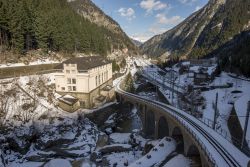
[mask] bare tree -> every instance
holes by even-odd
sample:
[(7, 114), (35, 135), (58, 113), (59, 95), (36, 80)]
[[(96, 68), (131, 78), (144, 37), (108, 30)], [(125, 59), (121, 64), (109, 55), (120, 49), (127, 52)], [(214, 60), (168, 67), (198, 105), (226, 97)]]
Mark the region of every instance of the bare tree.
[(10, 97), (3, 94), (0, 94), (0, 125), (3, 125), (4, 121), (4, 120), (6, 116), (9, 111), (10, 106), (9, 105), (9, 101)]

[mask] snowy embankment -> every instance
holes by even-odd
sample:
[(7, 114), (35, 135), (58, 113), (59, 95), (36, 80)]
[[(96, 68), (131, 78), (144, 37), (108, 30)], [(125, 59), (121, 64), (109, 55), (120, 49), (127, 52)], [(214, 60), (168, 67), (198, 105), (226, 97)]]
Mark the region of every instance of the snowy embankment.
[(181, 154), (178, 155), (169, 160), (163, 167), (190, 167), (190, 165), (191, 161), (187, 158), (185, 157)]
[(135, 133), (112, 133), (114, 134), (110, 134), (109, 139), (110, 139), (108, 145), (106, 145), (102, 147), (98, 147), (95, 151), (97, 156), (95, 160), (94, 161), (103, 163), (99, 166), (127, 166), (132, 163), (134, 162), (142, 156), (143, 148), (147, 140), (143, 138), (139, 135)]
[[(38, 60), (33, 62), (29, 62), (28, 66), (35, 65), (49, 64), (60, 63), (59, 61), (55, 61), (47, 59), (43, 59), (45, 60)], [(0, 64), (0, 68), (5, 68), (14, 67), (18, 67), (27, 66), (27, 64), (21, 63), (12, 63), (10, 64)]]
[[(241, 97), (235, 102), (235, 108), (238, 118), (239, 118), (242, 129), (244, 129), (246, 116), (247, 112), (247, 105), (250, 100), (250, 87), (249, 90), (249, 94), (245, 94)], [(250, 123), (248, 123), (248, 128), (246, 137), (248, 141), (249, 139), (250, 141)], [(250, 143), (248, 143), (249, 145), (250, 147)]]
[(157, 164), (159, 164), (165, 160), (176, 148), (176, 144), (174, 140), (170, 138), (166, 137), (165, 137), (148, 153), (144, 156), (135, 162), (130, 165), (129, 167), (149, 167), (153, 166)]
[[(233, 108), (234, 107), (236, 111), (238, 118), (239, 118), (242, 129), (244, 129), (245, 123), (245, 118), (247, 110), (247, 104), (249, 100), (250, 102), (250, 81), (234, 78), (230, 76), (226, 73), (222, 73), (219, 78), (218, 76), (210, 85), (212, 86), (215, 85), (220, 85), (223, 83), (231, 83), (234, 85), (233, 86), (229, 88), (217, 89), (206, 91), (202, 93), (203, 97), (205, 97), (206, 101), (206, 107), (203, 111), (203, 118), (209, 119), (212, 121), (214, 117), (215, 111), (215, 105), (216, 93), (218, 93), (218, 110), (216, 124), (217, 122), (217, 129), (221, 129), (224, 131), (222, 135), (226, 135), (228, 140), (232, 139), (231, 138), (231, 137), (227, 124), (228, 119)], [(250, 124), (248, 124), (248, 132), (247, 130), (246, 140), (250, 140)]]
[(130, 135), (132, 134), (128, 133), (112, 133), (111, 135), (110, 133), (110, 138), (112, 143), (116, 143), (127, 144), (128, 143), (130, 139)]
[(64, 159), (54, 159), (50, 161), (43, 166), (45, 167), (72, 167), (69, 161)]
[[(8, 167), (17, 166), (23, 167), (36, 166), (41, 166), (50, 159), (58, 158), (87, 157), (94, 150), (99, 133), (97, 127), (92, 123), (83, 117), (85, 111), (80, 111), (73, 113), (67, 113), (56, 106), (56, 94), (54, 94), (53, 83), (54, 83), (53, 74), (46, 75), (37, 75), (21, 77), (16, 79), (5, 79), (1, 80), (0, 88), (1, 94), (1, 103), (6, 102), (5, 115), (1, 115), (1, 120), (4, 125), (8, 127), (5, 131), (7, 133), (1, 133), (0, 137), (4, 139), (1, 140), (1, 145), (4, 145), (5, 149), (9, 150), (3, 158), (8, 162)], [(9, 141), (16, 147), (9, 148)], [(30, 139), (36, 137), (35, 142)]]

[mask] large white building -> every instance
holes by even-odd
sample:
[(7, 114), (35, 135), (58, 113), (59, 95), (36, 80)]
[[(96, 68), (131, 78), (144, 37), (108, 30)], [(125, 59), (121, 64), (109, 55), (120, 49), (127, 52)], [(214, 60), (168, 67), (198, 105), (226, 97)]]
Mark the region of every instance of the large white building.
[[(65, 61), (56, 68), (58, 72), (55, 74), (56, 92), (62, 95), (70, 95), (78, 99), (79, 99), (80, 106), (86, 108), (90, 108), (95, 106), (95, 101), (103, 95), (102, 91), (109, 91), (112, 86), (112, 63), (108, 60), (100, 56), (92, 56), (90, 57), (80, 57), (72, 58), (66, 61)], [(107, 93), (104, 94), (107, 95)], [(109, 98), (111, 97), (106, 97)]]

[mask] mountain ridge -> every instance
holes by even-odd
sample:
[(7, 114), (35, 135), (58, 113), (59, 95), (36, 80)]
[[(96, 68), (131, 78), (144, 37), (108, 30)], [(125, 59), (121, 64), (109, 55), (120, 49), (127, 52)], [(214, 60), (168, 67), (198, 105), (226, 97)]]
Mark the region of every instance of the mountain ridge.
[(250, 14), (249, 9), (250, 2), (243, 0), (233, 1), (235, 0), (210, 0), (205, 6), (198, 11), (195, 12), (178, 25), (172, 29), (162, 34), (154, 36), (149, 40), (144, 43), (140, 48), (144, 54), (148, 54), (152, 57), (160, 57), (167, 60), (170, 56), (177, 59), (197, 58), (207, 54), (222, 45), (226, 42), (230, 40), (233, 36), (241, 32), (241, 31), (249, 29), (250, 22), (248, 18), (250, 18)]
[[(14, 57), (15, 61), (24, 56), (30, 51), (35, 50), (42, 50), (45, 54), (49, 52), (55, 52), (66, 53), (63, 55), (71, 55), (75, 53), (95, 54), (107, 56), (109, 54), (118, 50), (127, 54), (136, 53), (138, 52), (138, 48), (134, 45), (128, 36), (123, 31), (117, 23), (98, 8), (95, 4), (88, 0), (18, 0), (0, 0), (0, 30), (1, 34), (0, 39), (0, 52), (8, 54), (12, 52), (19, 57)], [(102, 18), (103, 22), (102, 24), (96, 24), (102, 22), (91, 17), (94, 14), (99, 13), (98, 15), (94, 15), (93, 17)], [(2, 62), (6, 61), (9, 56), (0, 56)], [(81, 12), (86, 13), (84, 16), (80, 14)], [(81, 7), (83, 6), (88, 8), (86, 9)], [(87, 18), (87, 14), (89, 14), (89, 19)], [(79, 5), (78, 9), (76, 5)]]
[(117, 47), (119, 48), (124, 48), (126, 47), (136, 51), (137, 49), (134, 45), (133, 47), (134, 44), (127, 35), (122, 29), (118, 23), (105, 13), (97, 6), (90, 0), (68, 0), (68, 2), (77, 13), (93, 23), (97, 24), (98, 26), (102, 26), (106, 28), (114, 33), (118, 35), (119, 38), (123, 38), (123, 40), (119, 40), (119, 43), (122, 45)]

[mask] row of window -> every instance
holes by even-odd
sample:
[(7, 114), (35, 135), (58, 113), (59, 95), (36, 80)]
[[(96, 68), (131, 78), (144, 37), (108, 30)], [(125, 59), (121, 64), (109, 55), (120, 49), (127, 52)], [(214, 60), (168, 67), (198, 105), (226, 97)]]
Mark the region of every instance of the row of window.
[(70, 67), (75, 67), (77, 65), (75, 64), (66, 64), (67, 67), (72, 66)]
[[(76, 86), (68, 86), (68, 91), (76, 91)], [(63, 90), (61, 91), (65, 91), (65, 87), (60, 88)]]
[(76, 70), (66, 70), (66, 73), (69, 74), (71, 73), (74, 74), (76, 73)]
[(108, 64), (106, 65), (104, 65), (93, 69), (96, 71), (99, 69), (108, 68)]
[(76, 84), (76, 79), (74, 78), (67, 78), (67, 84)]
[(76, 91), (76, 86), (68, 86), (68, 91)]
[(95, 80), (96, 82), (96, 86), (97, 86), (103, 83), (108, 80), (108, 71), (107, 71), (103, 73), (97, 76), (96, 76)]

